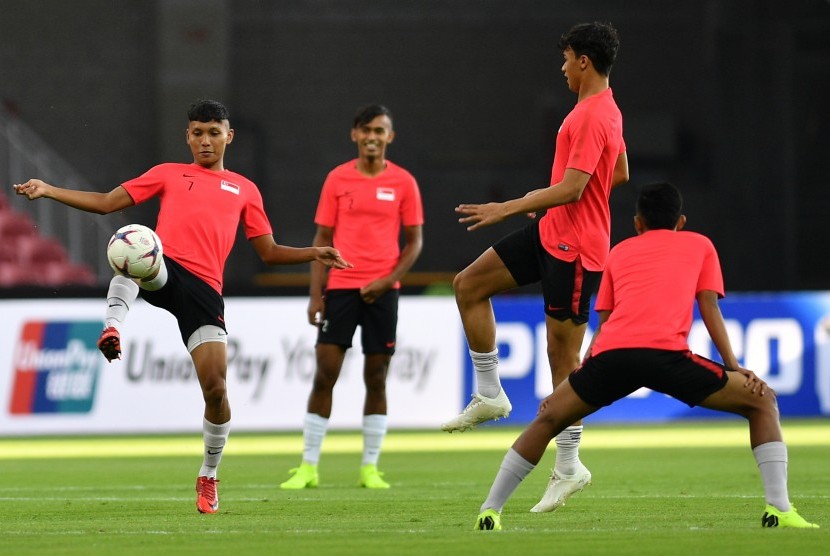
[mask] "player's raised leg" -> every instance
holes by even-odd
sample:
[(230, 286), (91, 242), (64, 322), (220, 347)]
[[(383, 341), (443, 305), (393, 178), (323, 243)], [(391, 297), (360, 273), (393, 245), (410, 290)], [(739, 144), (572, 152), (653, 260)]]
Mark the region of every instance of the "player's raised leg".
[(111, 280), (107, 295), (107, 307), (105, 315), (105, 327), (100, 336), (97, 345), (99, 349), (108, 361), (120, 359), (121, 349), (119, 328), (126, 319), (127, 315), (139, 292), (139, 286), (134, 280), (120, 275), (115, 275)]
[(478, 259), (456, 275), (453, 284), (457, 304), (475, 370), (476, 390), (471, 401), (461, 414), (442, 425), (442, 430), (450, 432), (467, 430), (487, 421), (507, 417), (513, 407), (501, 386), (498, 368), (498, 355), (496, 345), (496, 325), (491, 301), (492, 295), (518, 287), (517, 283), (493, 248), (488, 248)]

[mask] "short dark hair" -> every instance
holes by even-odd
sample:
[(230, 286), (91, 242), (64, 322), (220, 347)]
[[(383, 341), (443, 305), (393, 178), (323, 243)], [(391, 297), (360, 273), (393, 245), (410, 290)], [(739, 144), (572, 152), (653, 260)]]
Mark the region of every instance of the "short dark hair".
[(641, 186), (636, 205), (637, 214), (643, 219), (645, 226), (649, 229), (674, 229), (682, 213), (683, 201), (679, 190), (672, 184), (668, 182), (656, 182)]
[(562, 52), (569, 48), (578, 56), (586, 55), (591, 61), (594, 67), (600, 74), (608, 76), (615, 61), (620, 44), (617, 30), (609, 23), (594, 22), (578, 24), (562, 35), (558, 43), (558, 47)]
[(385, 106), (378, 104), (370, 104), (359, 109), (353, 120), (353, 129), (361, 126), (367, 124), (377, 117), (383, 115), (387, 116), (391, 120), (393, 119), (391, 111)]
[(221, 122), (224, 120), (229, 120), (229, 111), (223, 104), (217, 101), (208, 99), (200, 99), (191, 105), (188, 111), (188, 117), (189, 121), (209, 122), (214, 121)]

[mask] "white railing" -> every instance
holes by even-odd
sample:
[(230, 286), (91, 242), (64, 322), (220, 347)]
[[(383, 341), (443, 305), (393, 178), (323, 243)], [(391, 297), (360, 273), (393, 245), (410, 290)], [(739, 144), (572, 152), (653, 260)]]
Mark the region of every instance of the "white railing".
[(35, 222), (41, 234), (59, 240), (65, 247), (72, 261), (89, 265), (96, 273), (100, 282), (105, 283), (111, 278), (112, 272), (105, 259), (105, 245), (114, 230), (127, 223), (122, 216), (116, 214), (103, 216), (85, 213), (51, 202), (31, 202), (23, 197), (14, 194), (11, 185), (35, 177), (53, 183), (69, 187), (88, 188), (90, 182), (79, 174), (70, 164), (20, 119), (8, 114), (0, 107), (0, 181), (11, 206), (16, 210), (29, 214)]

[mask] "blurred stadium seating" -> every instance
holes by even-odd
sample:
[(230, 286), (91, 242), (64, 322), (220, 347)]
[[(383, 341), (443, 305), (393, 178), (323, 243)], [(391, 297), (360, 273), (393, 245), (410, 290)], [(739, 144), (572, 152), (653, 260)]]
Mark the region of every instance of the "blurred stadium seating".
[(71, 261), (63, 244), (57, 239), (40, 234), (39, 229), (28, 215), (13, 209), (4, 193), (0, 192), (0, 287), (35, 286), (95, 285), (97, 281), (95, 273), (88, 265), (75, 263)]

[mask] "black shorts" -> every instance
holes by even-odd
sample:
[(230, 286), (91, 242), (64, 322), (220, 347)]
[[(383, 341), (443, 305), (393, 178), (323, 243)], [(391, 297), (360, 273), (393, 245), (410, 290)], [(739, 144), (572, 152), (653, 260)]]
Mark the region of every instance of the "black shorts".
[(591, 296), (597, 291), (602, 273), (598, 271), (588, 271), (583, 268), (579, 255), (574, 262), (567, 262), (554, 257), (542, 247), (537, 221), (506, 236), (494, 244), (493, 248), (519, 286), (541, 282), (546, 314), (559, 321), (571, 319), (578, 325), (588, 322)]
[(168, 273), (167, 283), (157, 291), (140, 290), (142, 296), (148, 303), (168, 311), (176, 318), (183, 342), (187, 345), (187, 341), (194, 332), (202, 326), (209, 325), (217, 326), (226, 331), (224, 316), (224, 302), (222, 296), (208, 284), (193, 274), (178, 263), (164, 255), (164, 260)]
[(723, 365), (687, 351), (674, 351), (642, 348), (609, 350), (589, 358), (568, 377), (571, 386), (580, 398), (588, 404), (599, 407), (609, 405), (643, 387), (669, 395), (691, 407), (698, 405), (710, 395), (722, 389), (728, 381), (727, 371)]
[(361, 341), (364, 354), (383, 354), (392, 355), (395, 351), (399, 293), (397, 289), (391, 289), (371, 304), (363, 302), (359, 289), (339, 289), (325, 291), (325, 307), (318, 333), (317, 343), (339, 345), (349, 349), (352, 345), (352, 340), (358, 324), (361, 328)]

